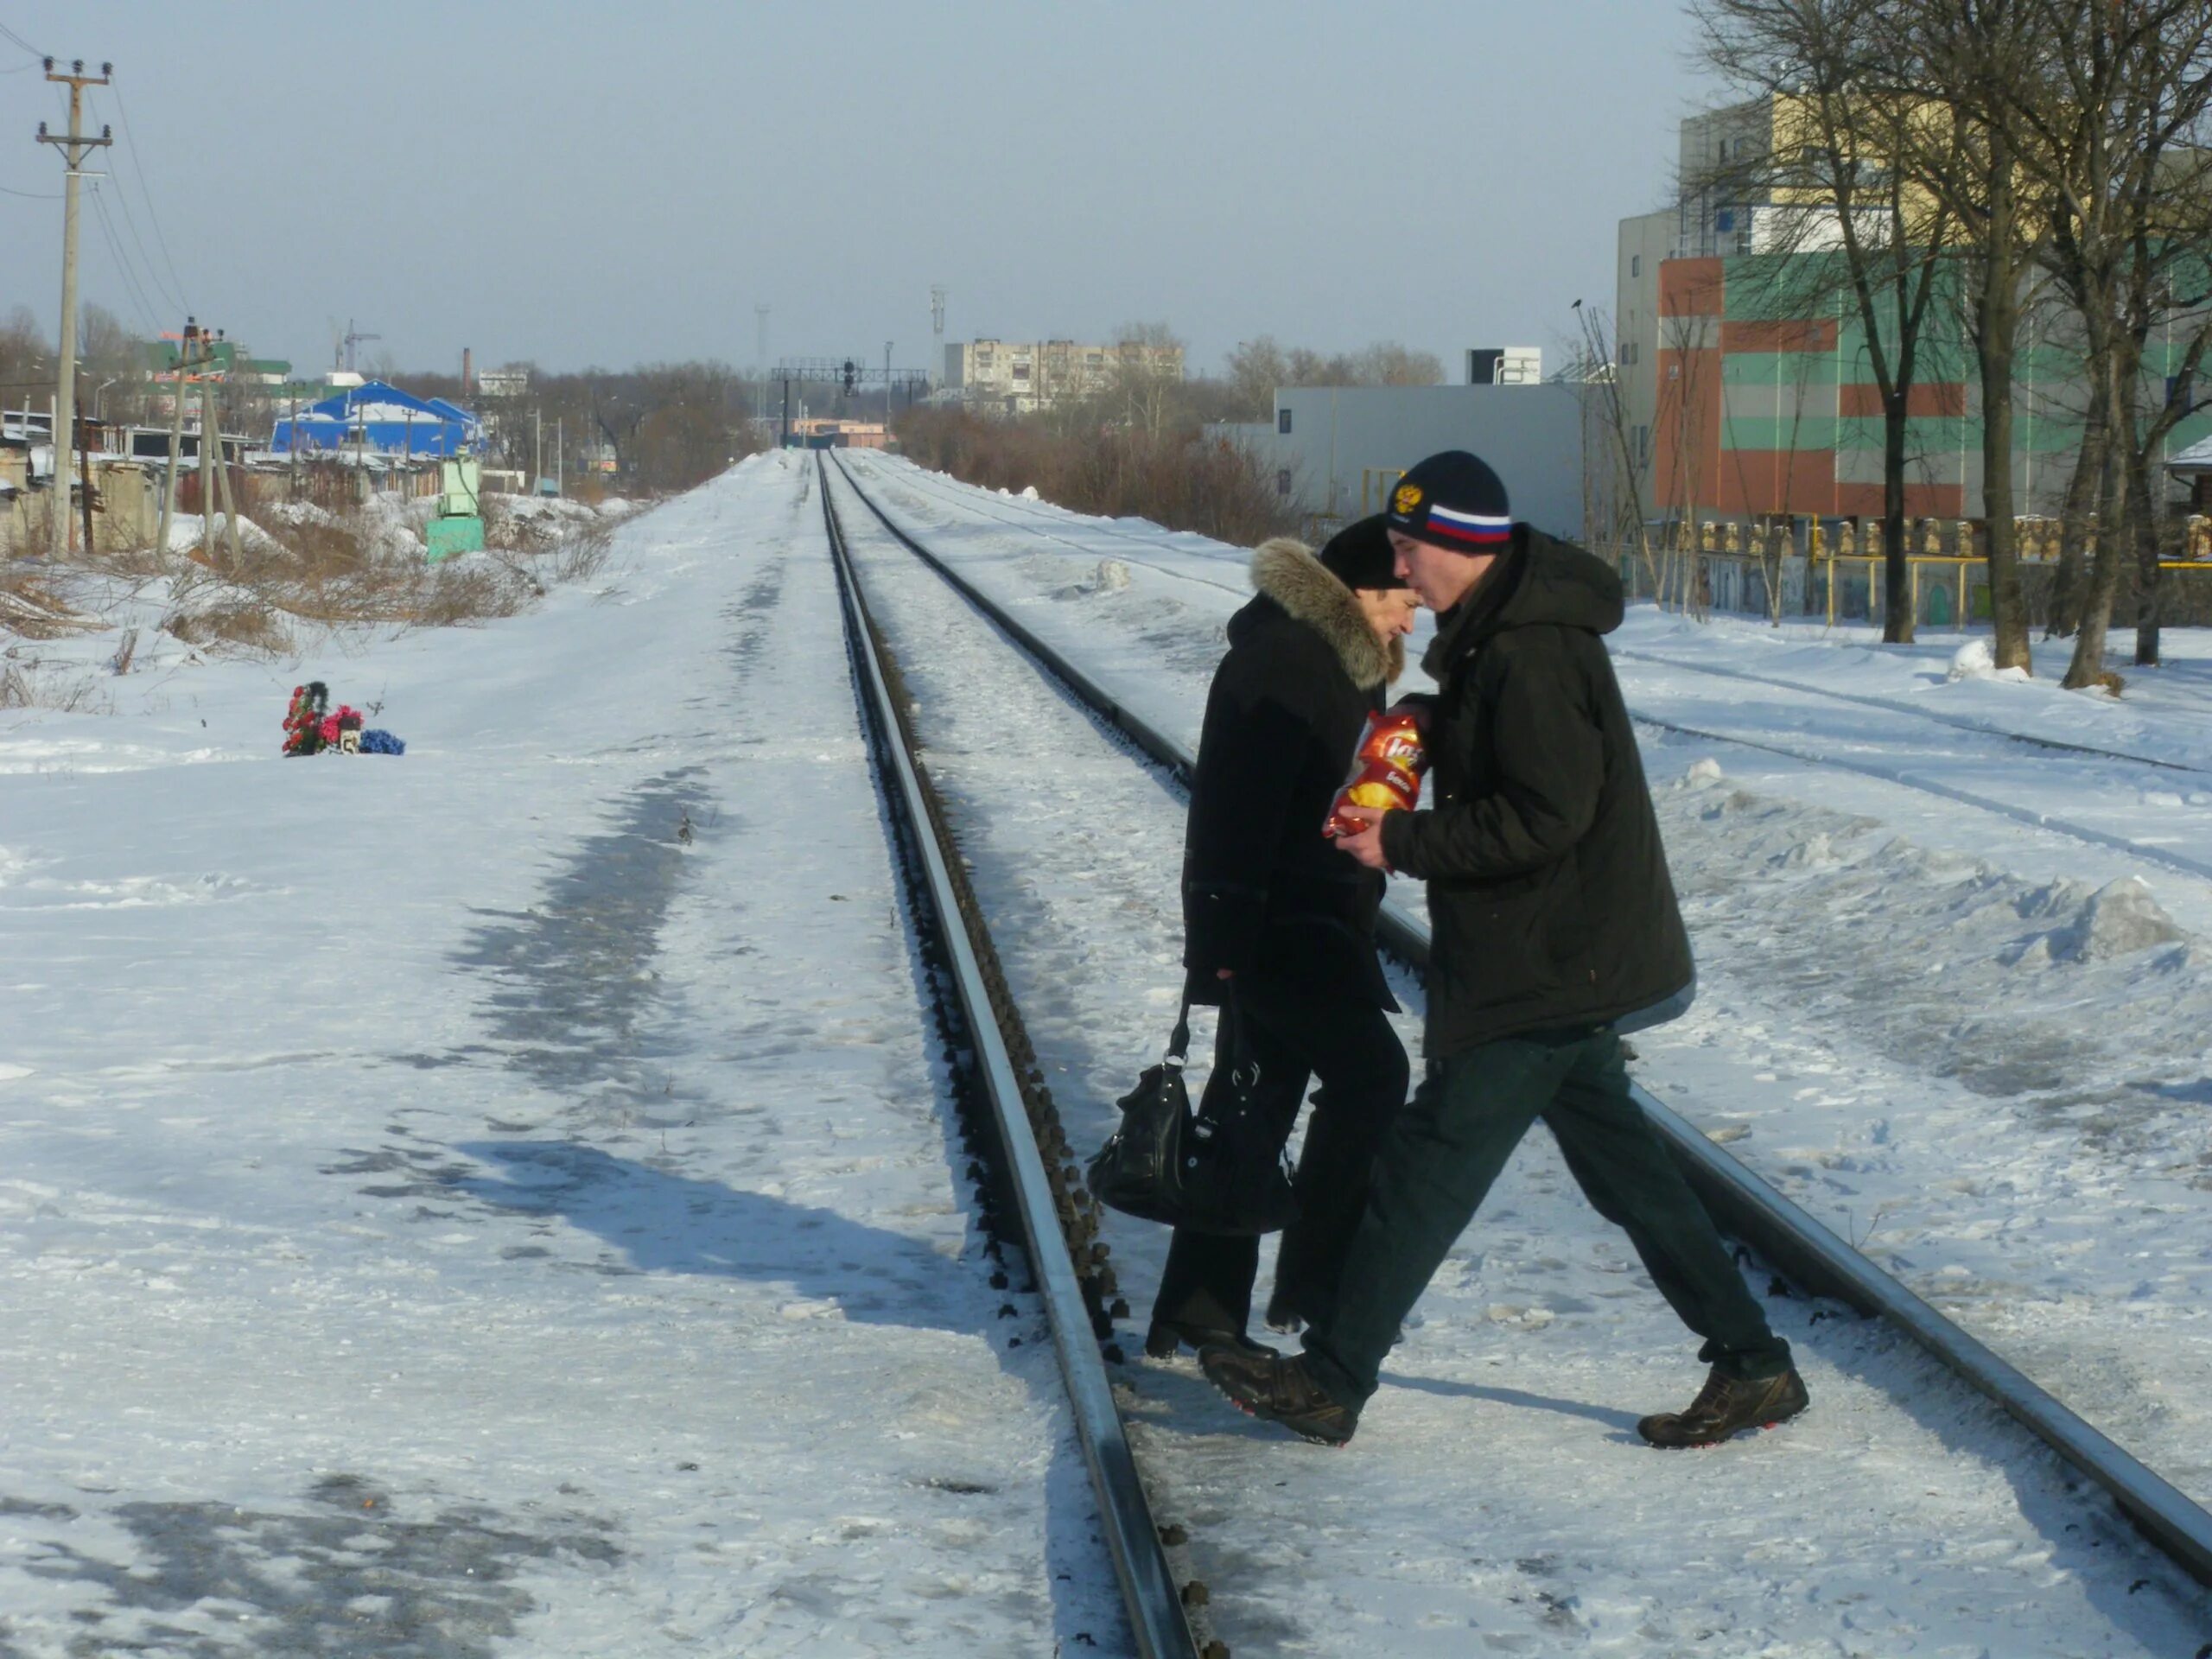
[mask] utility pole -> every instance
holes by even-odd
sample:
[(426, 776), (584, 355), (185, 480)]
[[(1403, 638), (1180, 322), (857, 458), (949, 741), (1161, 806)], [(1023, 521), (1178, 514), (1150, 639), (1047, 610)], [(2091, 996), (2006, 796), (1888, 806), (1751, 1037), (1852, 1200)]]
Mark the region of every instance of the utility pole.
[[(194, 349), (200, 334), (194, 319), (188, 318), (175, 372), (172, 421), (168, 455), (168, 459), (156, 557), (166, 560), (179, 484), (179, 469), (187, 385), (189, 371), (195, 360)], [(294, 426), (294, 442), (296, 447), (296, 416)]]
[(202, 415), (200, 438), (200, 460), (202, 486), (203, 560), (213, 567), (215, 550), (213, 529), (215, 499), (210, 485), (219, 488), (226, 516), (226, 535), (233, 570), (242, 567), (243, 558), (237, 511), (231, 487), (226, 457), (222, 454), (219, 413), (215, 389), (217, 378), (212, 373), (201, 377)]
[(57, 388), (52, 437), (55, 448), (54, 486), (58, 493), (52, 518), (51, 555), (58, 562), (67, 559), (69, 542), (70, 445), (73, 433), (75, 359), (77, 339), (77, 259), (79, 190), (84, 162), (92, 149), (112, 143), (107, 128), (96, 138), (81, 131), (83, 90), (86, 86), (107, 86), (112, 65), (103, 62), (99, 76), (86, 76), (83, 60), (74, 60), (68, 73), (56, 72), (54, 59), (44, 60), (47, 81), (69, 85), (69, 131), (66, 137), (50, 135), (41, 122), (37, 141), (61, 148), (65, 161), (64, 254)]
[(944, 334), (948, 289), (944, 284), (936, 284), (931, 288), (933, 353), (928, 370), (927, 383), (932, 390), (940, 384), (944, 365)]
[(753, 412), (757, 422), (765, 415), (769, 369), (766, 361), (766, 349), (768, 336), (768, 321), (772, 307), (766, 304), (756, 304), (756, 380), (759, 396)]
[(887, 449), (889, 444), (892, 414), (892, 392), (891, 364), (893, 342), (887, 340), (885, 347), (885, 370), (884, 374), (885, 393), (884, 432), (885, 445)]
[(202, 525), (200, 545), (200, 561), (212, 566), (213, 550), (213, 528), (215, 503), (214, 480), (209, 442), (209, 413), (205, 392), (207, 382), (201, 379), (202, 396), (198, 445), (198, 458)]
[(530, 493), (534, 496), (538, 491), (538, 486), (543, 478), (542, 410), (542, 406), (533, 409), (533, 467)]

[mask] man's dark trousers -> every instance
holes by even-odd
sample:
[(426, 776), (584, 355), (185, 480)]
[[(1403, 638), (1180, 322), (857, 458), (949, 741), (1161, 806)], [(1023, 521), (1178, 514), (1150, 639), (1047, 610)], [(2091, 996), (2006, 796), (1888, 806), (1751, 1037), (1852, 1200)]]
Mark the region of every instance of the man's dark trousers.
[(1572, 1173), (1599, 1213), (1625, 1230), (1652, 1280), (1684, 1323), (1707, 1340), (1700, 1358), (1744, 1378), (1776, 1375), (1790, 1364), (1789, 1345), (1773, 1334), (1712, 1222), (1630, 1094), (1618, 1036), (1610, 1027), (1529, 1034), (1492, 1041), (1430, 1064), (1427, 1077), (1393, 1127), (1377, 1161), (1367, 1208), (1344, 1265), (1338, 1305), (1306, 1335), (1306, 1364), (1317, 1381), (1340, 1402), (1357, 1408), (1376, 1390), (1381, 1364), (1408, 1313), (1531, 1124), (1541, 1116), (1552, 1129)]

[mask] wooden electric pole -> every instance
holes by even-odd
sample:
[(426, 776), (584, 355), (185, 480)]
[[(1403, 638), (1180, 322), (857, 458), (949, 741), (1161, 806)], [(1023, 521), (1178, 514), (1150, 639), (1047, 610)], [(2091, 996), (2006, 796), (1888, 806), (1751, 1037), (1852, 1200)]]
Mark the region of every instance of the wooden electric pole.
[(66, 163), (63, 275), (56, 400), (53, 417), (54, 509), (52, 513), (50, 553), (57, 563), (67, 559), (69, 543), (70, 449), (74, 429), (74, 381), (77, 335), (77, 258), (79, 191), (84, 162), (92, 150), (112, 143), (107, 128), (96, 138), (81, 131), (83, 90), (86, 86), (107, 86), (111, 65), (104, 63), (99, 76), (86, 75), (83, 60), (73, 61), (69, 73), (57, 73), (54, 59), (45, 59), (46, 80), (69, 85), (69, 131), (66, 137), (48, 134), (44, 122), (39, 124), (38, 141), (61, 148)]
[(170, 536), (180, 481), (179, 470), (187, 391), (191, 369), (196, 364), (195, 349), (200, 337), (195, 320), (188, 318), (174, 374), (172, 423), (168, 451), (168, 465), (156, 556), (165, 562), (168, 553)]
[(200, 440), (203, 487), (202, 491), (203, 556), (212, 568), (214, 562), (215, 545), (213, 532), (214, 498), (207, 490), (208, 461), (212, 439), (213, 461), (213, 475), (225, 510), (226, 537), (233, 572), (243, 567), (242, 544), (226, 458), (223, 452), (214, 373), (202, 378), (202, 426)]

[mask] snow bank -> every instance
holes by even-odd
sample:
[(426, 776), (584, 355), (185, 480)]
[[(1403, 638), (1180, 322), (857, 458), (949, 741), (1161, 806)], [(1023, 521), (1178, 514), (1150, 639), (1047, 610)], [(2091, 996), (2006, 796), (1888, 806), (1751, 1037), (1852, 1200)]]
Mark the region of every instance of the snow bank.
[(1977, 637), (1967, 639), (1952, 656), (1946, 675), (1947, 681), (1953, 683), (1969, 679), (2012, 683), (2027, 683), (2031, 677), (2026, 670), (2017, 667), (1999, 668), (1995, 665), (1993, 645), (1987, 638)]
[(2193, 1078), (2212, 988), (2212, 950), (2171, 919), (2140, 879), (2128, 877), (2099, 887), (2078, 881), (2033, 884), (1974, 856), (1923, 847), (1872, 817), (1737, 789), (1717, 795), (1709, 779), (1704, 787), (1659, 791), (1656, 804), (1700, 959), (1724, 964), (1731, 980), (1786, 995), (1798, 1020), (1834, 1041), (1865, 1044), (1987, 1095), (2030, 1095), (2088, 1088), (2132, 1097), (2143, 1111), (2163, 1109), (2158, 1083)]

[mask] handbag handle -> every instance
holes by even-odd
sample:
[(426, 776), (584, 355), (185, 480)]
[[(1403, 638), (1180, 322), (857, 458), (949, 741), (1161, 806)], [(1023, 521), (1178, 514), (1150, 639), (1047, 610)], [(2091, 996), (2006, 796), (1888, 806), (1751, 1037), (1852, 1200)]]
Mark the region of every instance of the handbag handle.
[(1244, 1025), (1236, 984), (1233, 980), (1224, 984), (1221, 1020), (1217, 1030), (1216, 1065), (1226, 1064), (1232, 1077), (1240, 1077), (1247, 1065), (1252, 1067), (1250, 1077), (1240, 1079), (1248, 1086), (1258, 1079), (1258, 1068), (1246, 1047)]
[(1174, 1070), (1180, 1071), (1186, 1065), (1189, 1043), (1189, 1016), (1190, 1002), (1186, 995), (1180, 1006), (1178, 1020), (1171, 1035), (1167, 1050), (1162, 1062)]

